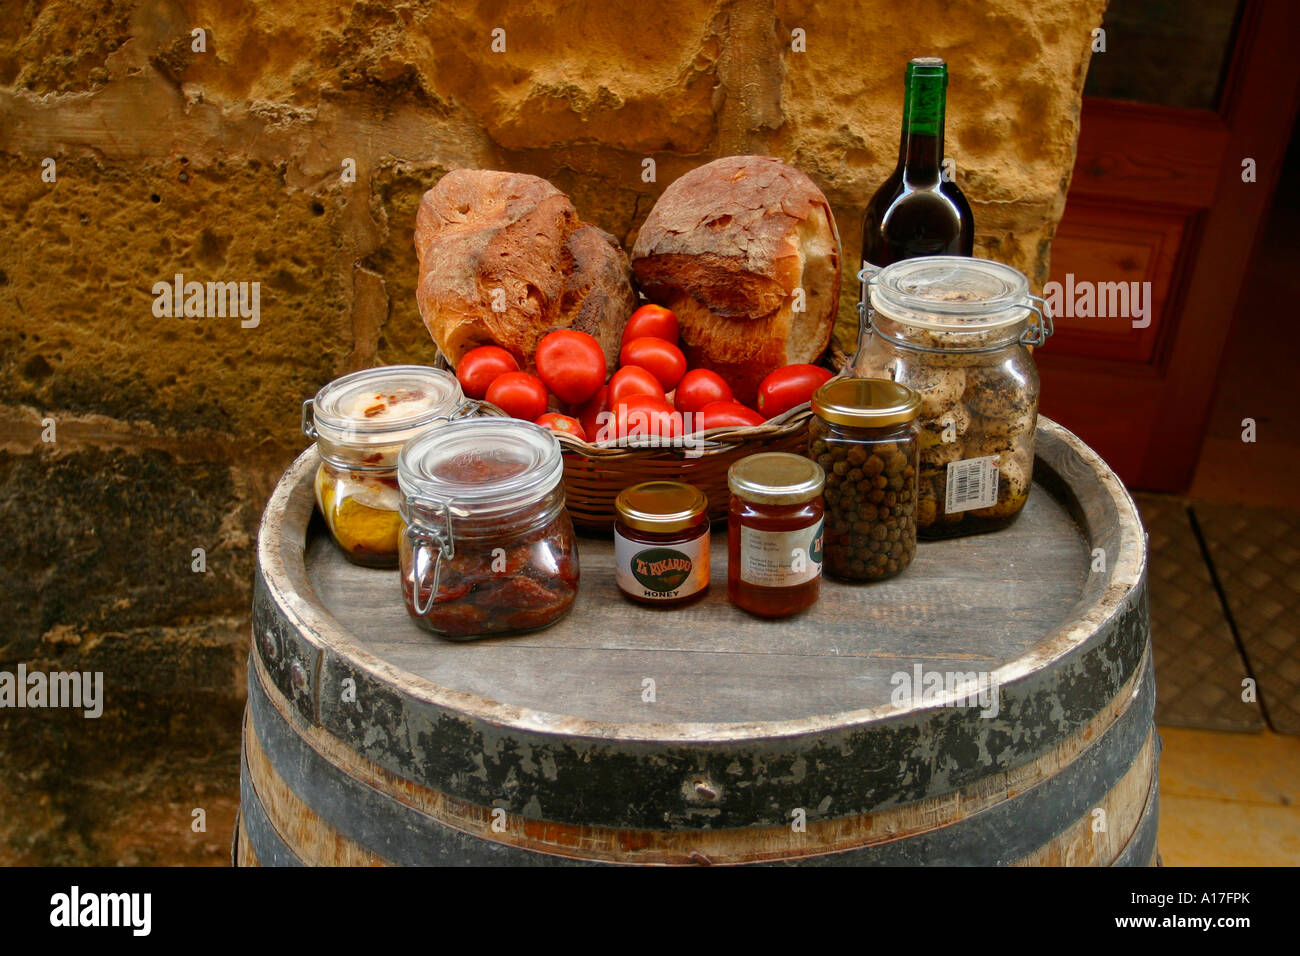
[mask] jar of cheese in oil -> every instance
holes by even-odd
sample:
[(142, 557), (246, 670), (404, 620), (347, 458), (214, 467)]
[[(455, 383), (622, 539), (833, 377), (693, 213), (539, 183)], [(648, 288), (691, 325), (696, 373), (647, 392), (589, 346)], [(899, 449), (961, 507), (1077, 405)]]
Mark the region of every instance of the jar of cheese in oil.
[(322, 460), (315, 478), (316, 503), (334, 540), (351, 562), (368, 567), (396, 567), (398, 557), (398, 538), (402, 525), (397, 475), (398, 454), (405, 443), (430, 427), (474, 412), (476, 403), (466, 402), (458, 381), (452, 373), (424, 366), (386, 366), (354, 372), (332, 381), (302, 405), (302, 431), (315, 440)]

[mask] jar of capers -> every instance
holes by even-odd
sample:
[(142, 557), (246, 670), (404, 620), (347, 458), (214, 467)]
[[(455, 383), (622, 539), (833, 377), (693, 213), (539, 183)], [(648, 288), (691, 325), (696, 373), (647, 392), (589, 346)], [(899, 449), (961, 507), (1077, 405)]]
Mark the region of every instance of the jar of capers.
[(810, 421), (809, 454), (826, 472), (824, 570), (833, 577), (855, 581), (873, 581), (892, 577), (908, 567), (915, 553), (917, 538), (918, 411), (922, 400), (917, 391), (889, 380), (844, 377), (824, 384), (811, 399), (814, 416)]

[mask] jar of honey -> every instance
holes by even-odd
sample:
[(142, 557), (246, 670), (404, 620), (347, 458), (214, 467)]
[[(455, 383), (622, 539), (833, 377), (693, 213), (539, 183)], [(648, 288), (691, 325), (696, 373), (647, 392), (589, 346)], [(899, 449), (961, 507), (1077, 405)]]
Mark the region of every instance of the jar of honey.
[(824, 472), (819, 463), (798, 455), (783, 453), (762, 453), (739, 460), (727, 472), (731, 492), (728, 528), (729, 560), (727, 593), (732, 603), (753, 614), (765, 617), (786, 617), (810, 607), (819, 598), (823, 556)]
[(708, 590), (710, 579), (710, 524), (707, 514), (708, 501), (704, 493), (692, 485), (665, 480), (646, 482), (631, 486), (620, 492), (615, 501), (617, 516), (614, 535), (617, 585), (626, 596), (639, 603), (664, 607), (678, 606), (697, 600)]

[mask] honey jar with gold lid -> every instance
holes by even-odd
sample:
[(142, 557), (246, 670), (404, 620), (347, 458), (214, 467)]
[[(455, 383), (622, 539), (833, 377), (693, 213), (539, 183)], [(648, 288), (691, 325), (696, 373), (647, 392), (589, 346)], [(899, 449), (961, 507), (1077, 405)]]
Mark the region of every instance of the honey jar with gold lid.
[(700, 489), (681, 482), (658, 480), (634, 484), (620, 492), (615, 501), (617, 518), (614, 533), (617, 584), (626, 597), (639, 603), (667, 607), (683, 605), (697, 600), (707, 592), (710, 579), (710, 523), (707, 516), (708, 500)]

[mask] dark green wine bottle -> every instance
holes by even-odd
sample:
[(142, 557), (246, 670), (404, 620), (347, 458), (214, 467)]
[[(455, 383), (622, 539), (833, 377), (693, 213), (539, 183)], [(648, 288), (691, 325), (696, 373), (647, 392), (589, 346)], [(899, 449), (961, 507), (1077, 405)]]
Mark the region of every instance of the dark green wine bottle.
[(973, 218), (968, 202), (954, 181), (945, 180), (943, 167), (945, 102), (948, 77), (946, 62), (936, 57), (911, 59), (906, 68), (902, 133), (897, 167), (873, 195), (863, 218), (863, 261), (879, 268), (900, 260), (929, 255), (973, 255)]

